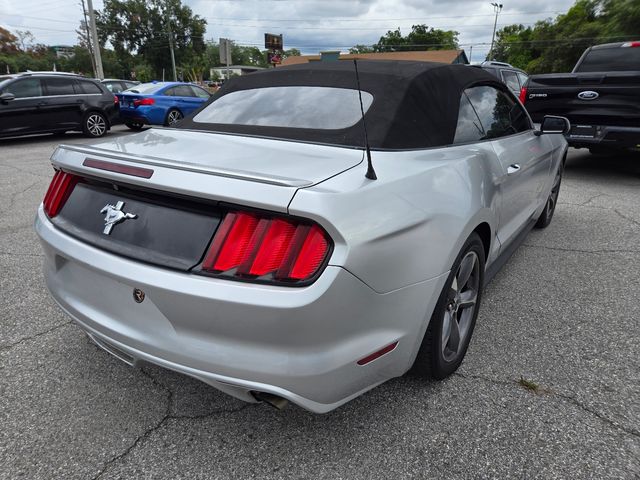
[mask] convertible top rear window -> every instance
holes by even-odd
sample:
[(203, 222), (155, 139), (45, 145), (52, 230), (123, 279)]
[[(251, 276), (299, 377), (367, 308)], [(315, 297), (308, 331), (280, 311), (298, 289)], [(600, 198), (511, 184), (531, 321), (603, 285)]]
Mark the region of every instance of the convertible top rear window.
[[(330, 129), (343, 129), (352, 126), (360, 120), (362, 115), (357, 90), (331, 87), (307, 86), (283, 86), (235, 91), (221, 97), (211, 103), (194, 117), (193, 122), (297, 128)], [(373, 96), (367, 92), (362, 92), (363, 110), (367, 112), (373, 101)]]
[(357, 61), (357, 76), (354, 61), (316, 62), (275, 68), (230, 79), (219, 91), (192, 116), (181, 121), (175, 128), (212, 131), (360, 148), (364, 146), (364, 128), (358, 96), (358, 78), (362, 96), (368, 140), (371, 148), (389, 150), (426, 148), (453, 144), (461, 95), (466, 88), (479, 83), (493, 85), (502, 90), (507, 89), (496, 77), (478, 68), (429, 62), (365, 60)]

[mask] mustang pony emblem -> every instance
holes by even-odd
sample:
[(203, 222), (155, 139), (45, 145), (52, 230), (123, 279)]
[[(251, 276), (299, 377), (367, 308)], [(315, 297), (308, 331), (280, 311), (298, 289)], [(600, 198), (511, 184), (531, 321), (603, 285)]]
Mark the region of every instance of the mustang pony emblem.
[(135, 214), (127, 213), (122, 211), (122, 207), (124, 206), (124, 201), (118, 201), (115, 206), (110, 204), (105, 205), (101, 210), (100, 213), (106, 213), (105, 220), (105, 226), (103, 232), (104, 235), (109, 235), (114, 225), (123, 221), (127, 219), (134, 219), (138, 216)]

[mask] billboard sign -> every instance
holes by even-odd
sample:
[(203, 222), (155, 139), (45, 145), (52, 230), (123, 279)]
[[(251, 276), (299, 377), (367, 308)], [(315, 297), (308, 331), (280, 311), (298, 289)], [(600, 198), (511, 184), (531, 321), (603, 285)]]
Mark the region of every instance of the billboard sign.
[(283, 38), (282, 34), (278, 35), (267, 33), (265, 33), (265, 49), (270, 50), (283, 50)]

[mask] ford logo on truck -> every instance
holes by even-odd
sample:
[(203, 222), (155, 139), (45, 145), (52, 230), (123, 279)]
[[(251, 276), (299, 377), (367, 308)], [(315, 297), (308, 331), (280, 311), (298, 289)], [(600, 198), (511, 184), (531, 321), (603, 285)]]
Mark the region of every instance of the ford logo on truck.
[(598, 93), (594, 91), (583, 91), (578, 94), (578, 98), (582, 100), (593, 100), (599, 97)]

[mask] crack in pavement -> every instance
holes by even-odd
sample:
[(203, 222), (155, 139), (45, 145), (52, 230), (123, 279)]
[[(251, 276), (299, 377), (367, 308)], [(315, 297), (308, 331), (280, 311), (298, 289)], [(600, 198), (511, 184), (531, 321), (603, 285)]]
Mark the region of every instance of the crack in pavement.
[(96, 480), (102, 477), (112, 465), (128, 456), (134, 449), (166, 424), (169, 420), (201, 420), (224, 414), (233, 414), (254, 406), (259, 404), (247, 403), (237, 408), (225, 409), (216, 409), (206, 414), (198, 415), (181, 415), (173, 413), (173, 400), (174, 392), (167, 386), (163, 384), (142, 368), (141, 367), (140, 371), (145, 377), (149, 378), (154, 385), (165, 391), (167, 395), (166, 400), (167, 404), (164, 416), (157, 422), (141, 434), (121, 453), (109, 459), (91, 480)]
[(17, 197), (22, 194), (26, 192), (32, 188), (39, 185), (39, 183), (35, 182), (23, 189), (10, 195), (10, 199), (9, 204), (6, 210), (10, 210), (15, 204)]
[(634, 219), (623, 214), (618, 210), (616, 209), (611, 209), (622, 218), (640, 227), (640, 222)]
[[(562, 399), (597, 418), (602, 422), (614, 428), (640, 439), (640, 431), (617, 422), (611, 419), (580, 401), (574, 396), (566, 394), (546, 388), (539, 391), (538, 395), (545, 395)], [(518, 383), (516, 380), (512, 381), (500, 380), (493, 378), (475, 374), (466, 374), (455, 372), (454, 375), (467, 379), (475, 379), (484, 381), (496, 385), (512, 387), (517, 387)]]
[(27, 337), (25, 337), (13, 343), (6, 345), (0, 346), (0, 352), (8, 351), (9, 350), (28, 341), (50, 333), (56, 330), (66, 326), (73, 323), (71, 319), (69, 321), (56, 325), (46, 330)]
[(592, 254), (606, 254), (629, 253), (640, 253), (640, 250), (626, 249), (608, 249), (592, 250), (576, 249), (560, 247), (553, 247), (542, 245), (537, 245), (526, 243), (522, 243), (521, 246), (526, 247), (533, 248), (537, 248), (554, 251), (559, 251), (579, 253)]
[(33, 257), (35, 258), (44, 257), (44, 254), (26, 253), (21, 253), (4, 251), (0, 251), (0, 255), (12, 256)]

